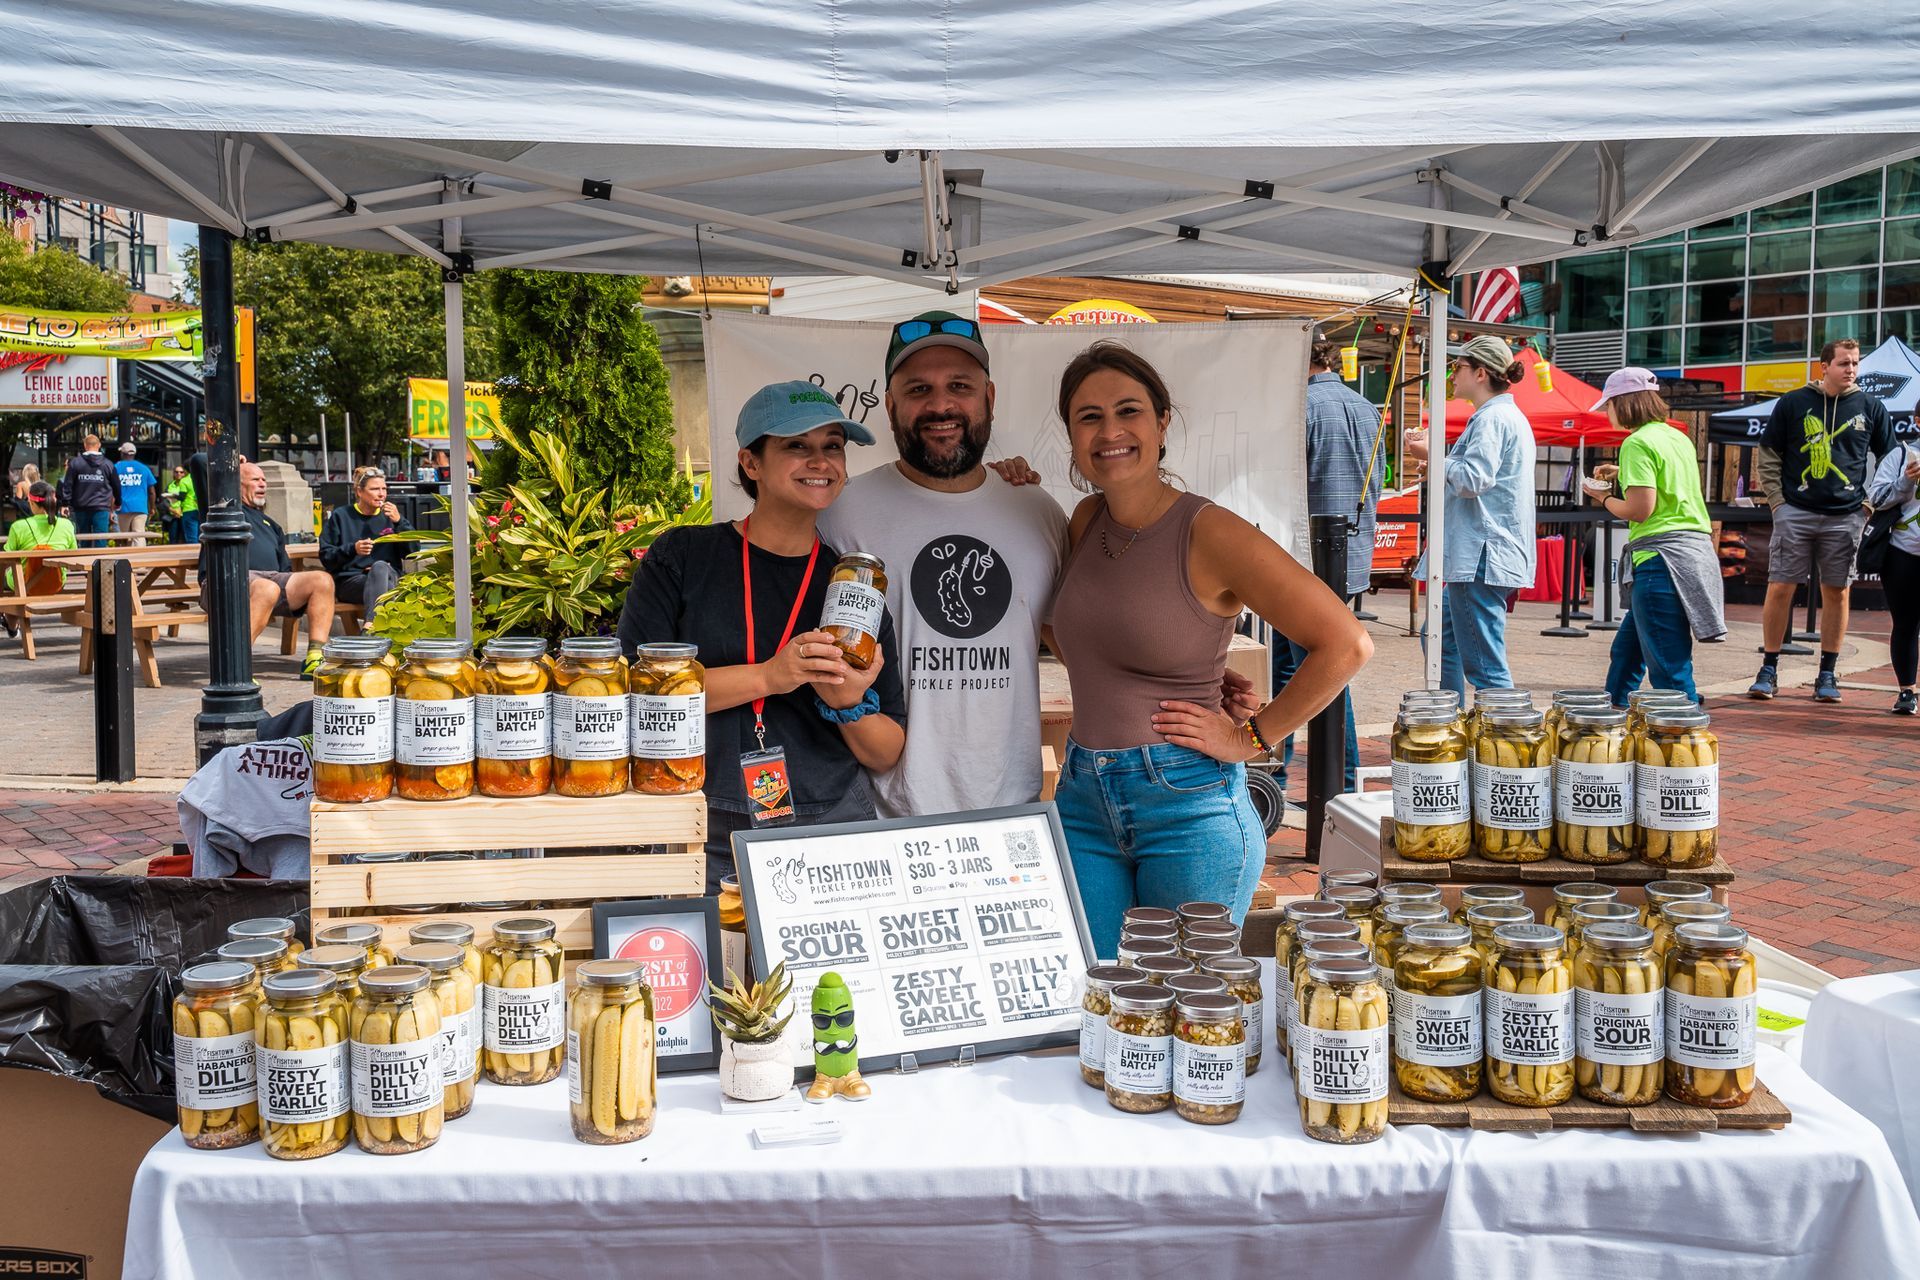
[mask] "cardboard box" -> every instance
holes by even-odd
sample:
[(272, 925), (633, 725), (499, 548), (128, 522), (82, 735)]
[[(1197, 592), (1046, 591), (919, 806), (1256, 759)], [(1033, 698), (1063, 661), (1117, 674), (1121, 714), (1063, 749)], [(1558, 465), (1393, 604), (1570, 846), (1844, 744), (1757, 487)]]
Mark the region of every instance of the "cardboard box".
[(75, 1280), (116, 1280), (121, 1275), (131, 1189), (136, 1171), (147, 1152), (171, 1127), (161, 1121), (102, 1098), (91, 1085), (30, 1069), (0, 1069), (0, 1114), (4, 1122), (9, 1157), (0, 1168), (0, 1276), (66, 1277)]

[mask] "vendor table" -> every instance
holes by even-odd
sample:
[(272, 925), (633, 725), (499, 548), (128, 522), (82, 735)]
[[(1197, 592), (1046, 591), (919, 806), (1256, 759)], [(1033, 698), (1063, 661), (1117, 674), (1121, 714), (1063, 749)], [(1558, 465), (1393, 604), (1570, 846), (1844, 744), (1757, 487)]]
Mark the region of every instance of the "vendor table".
[(1920, 1060), (1920, 969), (1837, 980), (1820, 989), (1812, 1003), (1802, 1044), (1802, 1064), (1810, 1076), (1881, 1129), (1916, 1201), (1920, 1203), (1920, 1101), (1912, 1093), (1920, 1083), (1914, 1064)]
[[(351, 1150), (307, 1163), (274, 1162), (258, 1145), (224, 1152), (189, 1151), (174, 1130), (146, 1156), (133, 1190), (124, 1275), (130, 1278), (497, 1276), (929, 1276), (1328, 1274), (1474, 1280), (1506, 1275), (1747, 1280), (1910, 1275), (1920, 1256), (1920, 1222), (1879, 1132), (1812, 1082), (1783, 1052), (1762, 1048), (1758, 1072), (1795, 1113), (1781, 1131), (1655, 1137), (1624, 1130), (1573, 1130), (1525, 1135), (1403, 1125), (1373, 1144), (1339, 1148), (1304, 1137), (1283, 1064), (1270, 1043), (1241, 1120), (1218, 1129), (1116, 1111), (1082, 1081), (1071, 1052), (1009, 1057), (875, 1077), (873, 1100), (756, 1117), (722, 1114), (712, 1073), (665, 1077), (653, 1136), (626, 1147), (588, 1147), (570, 1137), (564, 1079), (527, 1089), (482, 1084), (475, 1107), (426, 1152), (383, 1158)], [(756, 1125), (837, 1119), (845, 1139), (833, 1145), (756, 1150), (748, 1136)]]

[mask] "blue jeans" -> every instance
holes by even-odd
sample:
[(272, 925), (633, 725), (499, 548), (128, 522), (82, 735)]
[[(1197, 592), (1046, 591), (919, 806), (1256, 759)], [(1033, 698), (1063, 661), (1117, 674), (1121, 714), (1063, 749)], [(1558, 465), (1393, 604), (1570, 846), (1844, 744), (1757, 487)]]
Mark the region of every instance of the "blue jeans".
[(1506, 599), (1510, 589), (1477, 581), (1444, 584), (1441, 686), (1465, 696), (1467, 682), (1477, 689), (1513, 687), (1505, 649)]
[(195, 544), (199, 543), (200, 527), (199, 513), (196, 511), (191, 513), (185, 513), (180, 517), (181, 541), (185, 544)]
[(1224, 764), (1189, 748), (1168, 744), (1093, 752), (1069, 740), (1055, 799), (1096, 954), (1111, 959), (1116, 953), (1124, 911), (1137, 904), (1171, 908), (1189, 900), (1227, 903), (1237, 924), (1247, 913), (1265, 863), (1266, 843), (1262, 828), (1247, 791), (1244, 764)]
[(110, 531), (111, 512), (107, 510), (91, 510), (75, 509), (72, 514), (75, 533), (79, 535), (105, 533)]
[(1639, 687), (1645, 675), (1653, 688), (1680, 690), (1698, 702), (1691, 657), (1693, 638), (1690, 623), (1663, 559), (1656, 553), (1652, 558), (1633, 567), (1629, 608), (1612, 642), (1610, 667), (1605, 686), (1615, 706), (1626, 706), (1629, 692)]
[[(1271, 649), (1272, 691), (1276, 696), (1284, 688), (1305, 658), (1307, 651), (1277, 631), (1272, 632)], [(1352, 792), (1355, 786), (1355, 774), (1359, 764), (1356, 728), (1350, 692), (1344, 688), (1339, 696), (1339, 704), (1345, 720), (1345, 753), (1342, 792)], [(1294, 735), (1288, 735), (1282, 743), (1280, 768), (1273, 772), (1283, 790), (1286, 786), (1294, 754)]]

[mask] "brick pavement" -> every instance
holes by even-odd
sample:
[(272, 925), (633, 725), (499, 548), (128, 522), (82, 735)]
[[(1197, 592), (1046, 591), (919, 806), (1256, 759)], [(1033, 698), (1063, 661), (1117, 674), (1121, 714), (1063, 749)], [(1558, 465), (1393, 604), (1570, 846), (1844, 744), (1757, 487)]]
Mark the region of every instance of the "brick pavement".
[(49, 876), (71, 873), (102, 873), (165, 851), (178, 836), (173, 794), (118, 791), (83, 792), (2, 789), (0, 793), (0, 892)]

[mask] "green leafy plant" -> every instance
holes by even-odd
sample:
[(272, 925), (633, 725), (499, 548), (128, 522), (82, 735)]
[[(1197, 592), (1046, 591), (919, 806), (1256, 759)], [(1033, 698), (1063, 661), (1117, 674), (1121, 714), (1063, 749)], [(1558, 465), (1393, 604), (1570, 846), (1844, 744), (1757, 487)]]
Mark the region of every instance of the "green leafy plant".
[[(468, 499), (475, 644), (500, 634), (540, 636), (552, 643), (568, 635), (610, 634), (615, 628), (635, 563), (660, 533), (679, 524), (706, 524), (713, 518), (710, 491), (699, 501), (667, 514), (633, 500), (631, 485), (593, 486), (582, 480), (582, 465), (558, 436), (537, 430), (525, 438), (503, 423), (496, 447), (514, 450), (518, 460), (517, 482), (481, 491)], [(394, 591), (382, 598), (374, 630), (400, 645), (415, 639), (453, 634), (452, 540), (450, 530), (390, 534), (380, 540), (418, 545), (419, 570), (404, 576)], [(689, 492), (696, 477), (687, 475)]]
[(791, 1020), (793, 1012), (779, 1018), (779, 1010), (791, 994), (791, 979), (787, 977), (783, 961), (761, 983), (750, 983), (735, 973), (729, 972), (725, 989), (709, 981), (708, 1002), (714, 1025), (723, 1035), (737, 1043), (766, 1043), (779, 1038)]

